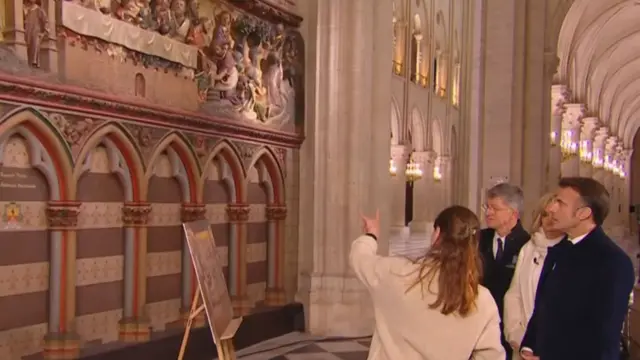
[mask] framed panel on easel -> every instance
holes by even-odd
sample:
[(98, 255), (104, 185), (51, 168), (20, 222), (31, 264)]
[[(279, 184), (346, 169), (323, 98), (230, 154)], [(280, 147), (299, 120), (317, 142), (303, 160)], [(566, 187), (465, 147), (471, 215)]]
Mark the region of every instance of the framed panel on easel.
[(205, 311), (220, 360), (236, 360), (235, 352), (232, 342), (234, 336), (243, 318), (233, 318), (233, 309), (224, 276), (220, 254), (216, 247), (214, 238), (207, 220), (201, 220), (183, 224), (183, 228), (197, 278), (198, 286), (194, 297), (186, 327), (178, 360), (182, 360), (193, 321), (203, 310)]

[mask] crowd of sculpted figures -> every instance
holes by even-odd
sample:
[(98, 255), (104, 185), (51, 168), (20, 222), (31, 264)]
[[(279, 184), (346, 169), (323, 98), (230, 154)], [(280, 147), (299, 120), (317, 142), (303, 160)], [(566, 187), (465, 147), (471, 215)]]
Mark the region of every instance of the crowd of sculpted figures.
[(155, 31), (172, 39), (198, 47), (199, 58), (196, 76), (199, 95), (202, 102), (214, 106), (216, 110), (231, 110), (230, 115), (241, 114), (243, 118), (262, 121), (291, 115), (293, 105), (295, 82), (300, 71), (296, 63), (299, 50), (295, 42), (289, 40), (284, 26), (271, 24), (250, 16), (223, 9), (219, 9), (209, 16), (203, 16), (199, 8), (199, 0), (71, 0), (84, 6), (151, 31)]

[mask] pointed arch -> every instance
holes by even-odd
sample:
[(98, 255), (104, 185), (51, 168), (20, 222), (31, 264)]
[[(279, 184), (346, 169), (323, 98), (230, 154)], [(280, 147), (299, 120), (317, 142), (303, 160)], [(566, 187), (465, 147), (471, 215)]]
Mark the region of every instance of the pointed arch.
[[(145, 178), (148, 181), (153, 174), (153, 169), (156, 162), (162, 153), (168, 150), (174, 153), (177, 158), (184, 167), (185, 174), (178, 174), (175, 176), (182, 175), (186, 181), (183, 185), (184, 197), (189, 201), (195, 203), (201, 196), (197, 193), (200, 189), (199, 182), (201, 171), (197, 156), (194, 150), (189, 144), (188, 140), (181, 132), (173, 131), (163, 137), (157, 145), (150, 158), (148, 164), (146, 171)], [(147, 190), (145, 185), (144, 192), (145, 198)]]
[(281, 205), (285, 204), (284, 187), (284, 174), (278, 162), (271, 149), (267, 147), (264, 147), (257, 151), (252, 159), (247, 169), (247, 175), (251, 169), (256, 166), (258, 162), (262, 162), (271, 180), (273, 200), (273, 205)]
[(245, 192), (244, 181), (245, 174), (244, 171), (243, 166), (237, 151), (230, 142), (226, 140), (223, 140), (216, 144), (206, 158), (203, 167), (200, 183), (201, 190), (199, 191), (200, 201), (204, 193), (204, 188), (203, 188), (209, 169), (214, 159), (218, 156), (222, 158), (229, 167), (231, 171), (232, 181), (233, 188), (232, 201), (239, 202), (243, 200)]
[(444, 148), (443, 135), (441, 123), (438, 118), (434, 118), (431, 123), (432, 143), (432, 149), (439, 155), (443, 155), (445, 149)]
[(121, 179), (124, 183), (125, 188), (130, 190), (129, 201), (140, 201), (140, 189), (145, 170), (144, 165), (140, 151), (131, 135), (123, 126), (116, 122), (108, 122), (95, 129), (84, 144), (79, 153), (73, 174), (73, 179), (74, 193), (76, 190), (77, 184), (85, 170), (85, 160), (89, 155), (93, 149), (103, 143), (109, 147), (112, 146), (119, 151), (126, 165), (126, 174), (122, 174)]
[(400, 120), (401, 118), (398, 106), (397, 100), (392, 95), (391, 104), (390, 124), (391, 132), (391, 145), (397, 145), (401, 143), (400, 134)]
[(411, 114), (411, 126), (412, 142), (412, 146), (414, 151), (422, 151), (426, 150), (427, 143), (425, 141), (427, 134), (426, 128), (424, 122), (424, 118), (420, 110), (416, 107), (413, 107)]
[(70, 150), (67, 145), (66, 142), (58, 130), (44, 115), (35, 109), (30, 107), (21, 107), (6, 114), (0, 121), (0, 145), (12, 135), (17, 132), (25, 135), (32, 134), (42, 146), (46, 154), (49, 158), (52, 168), (45, 171), (53, 196), (58, 198), (53, 200), (73, 200), (75, 195), (71, 190), (73, 162)]

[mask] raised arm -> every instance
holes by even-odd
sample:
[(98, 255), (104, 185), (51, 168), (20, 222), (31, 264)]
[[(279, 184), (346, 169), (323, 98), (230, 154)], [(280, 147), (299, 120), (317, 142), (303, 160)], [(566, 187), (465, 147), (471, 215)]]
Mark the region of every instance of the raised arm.
[(523, 255), (525, 247), (523, 247), (519, 254), (513, 278), (509, 288), (504, 297), (504, 318), (503, 320), (505, 337), (509, 344), (517, 344), (515, 351), (517, 351), (524, 336), (526, 329), (527, 318), (522, 305), (521, 287), (520, 278), (523, 266), (522, 264), (524, 255)]
[(386, 262), (384, 257), (377, 255), (377, 248), (378, 248), (376, 236), (368, 233), (359, 237), (352, 243), (349, 257), (350, 265), (355, 272), (357, 277), (370, 289), (374, 288), (379, 283), (380, 275), (384, 273), (386, 268)]

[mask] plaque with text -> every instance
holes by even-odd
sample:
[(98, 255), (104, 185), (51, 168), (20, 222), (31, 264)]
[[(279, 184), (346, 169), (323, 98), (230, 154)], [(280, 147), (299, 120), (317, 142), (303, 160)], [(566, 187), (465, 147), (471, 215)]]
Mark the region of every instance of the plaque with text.
[(227, 328), (233, 319), (233, 309), (223, 273), (222, 262), (220, 258), (220, 254), (217, 250), (214, 238), (207, 220), (202, 220), (183, 224), (185, 234), (201, 292), (204, 305), (209, 323), (215, 342), (218, 343)]

